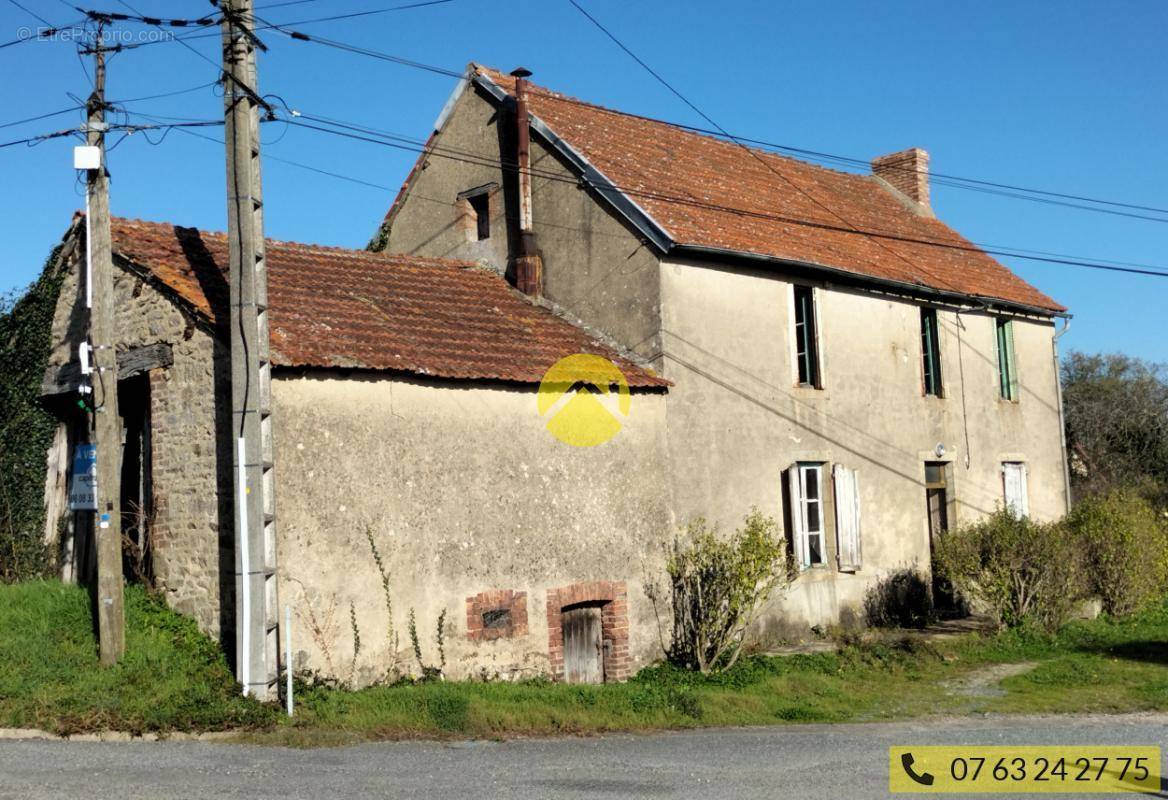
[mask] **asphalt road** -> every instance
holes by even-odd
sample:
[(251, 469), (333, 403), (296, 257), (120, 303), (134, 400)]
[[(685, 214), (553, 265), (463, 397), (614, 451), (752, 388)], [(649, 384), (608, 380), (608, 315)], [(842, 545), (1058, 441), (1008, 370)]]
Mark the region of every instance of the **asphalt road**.
[[(71, 742), (56, 740), (0, 741), (0, 798), (146, 798), (164, 800), (171, 798), (279, 798), (283, 800), (330, 798), (683, 798), (714, 800), (754, 798), (888, 798), (888, 746), (905, 744), (1159, 744), (1168, 750), (1168, 713), (1108, 717), (1025, 717), (885, 724), (791, 726), (761, 729), (720, 729), (681, 733), (489, 742), (427, 743), (381, 743), (333, 749), (297, 750), (206, 742)], [(1157, 796), (1168, 799), (1168, 781)]]

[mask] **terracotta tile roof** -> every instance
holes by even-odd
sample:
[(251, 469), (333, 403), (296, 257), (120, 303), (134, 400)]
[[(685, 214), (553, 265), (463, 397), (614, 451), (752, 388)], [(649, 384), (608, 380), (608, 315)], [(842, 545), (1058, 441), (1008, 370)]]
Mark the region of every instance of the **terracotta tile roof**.
[[(613, 111), (530, 84), (529, 109), (557, 135), (587, 159), (665, 230), (676, 245), (695, 245), (816, 264), (870, 277), (896, 281), (940, 291), (995, 299), (1051, 311), (1066, 309), (938, 220), (915, 214), (873, 177), (837, 171), (683, 129), (670, 124)], [(513, 95), (514, 78), (472, 63), (470, 68)], [(923, 240), (960, 248), (954, 249), (904, 240)], [(857, 234), (855, 230), (878, 233), (881, 237)]]
[[(575, 326), (528, 301), (496, 274), (470, 263), (267, 240), (272, 364), (293, 367), (335, 367), (399, 371), (454, 379), (495, 379), (535, 384), (558, 359), (577, 353), (594, 353), (615, 361), (633, 387), (665, 387), (669, 382), (622, 357)], [(152, 275), (213, 322), (227, 314), (227, 235), (160, 223), (114, 218), (112, 228), (114, 252)]]

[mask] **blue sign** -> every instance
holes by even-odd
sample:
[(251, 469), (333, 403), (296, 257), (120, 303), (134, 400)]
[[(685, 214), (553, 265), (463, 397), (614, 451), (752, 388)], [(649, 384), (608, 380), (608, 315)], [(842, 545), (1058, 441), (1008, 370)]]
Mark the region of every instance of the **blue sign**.
[(97, 480), (96, 445), (88, 444), (75, 445), (69, 496), (70, 509), (74, 511), (96, 511), (98, 507), (97, 502)]

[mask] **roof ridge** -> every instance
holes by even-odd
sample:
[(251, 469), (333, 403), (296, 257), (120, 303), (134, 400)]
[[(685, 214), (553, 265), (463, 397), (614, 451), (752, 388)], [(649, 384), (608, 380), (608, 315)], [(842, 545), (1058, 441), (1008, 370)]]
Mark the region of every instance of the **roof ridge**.
[[(667, 120), (617, 109), (560, 92), (528, 80), (528, 91), (556, 100), (574, 104), (617, 116), (634, 119), (649, 123), (667, 126), (683, 134), (756, 153), (761, 156), (768, 156), (833, 174), (866, 181), (874, 176), (870, 173), (851, 172), (822, 165), (793, 156), (750, 145), (740, 137), (702, 132), (685, 125)], [(498, 69), (475, 63), (476, 70), (480, 72), (491, 73), (504, 78), (511, 78)], [(494, 75), (486, 75), (494, 81)]]

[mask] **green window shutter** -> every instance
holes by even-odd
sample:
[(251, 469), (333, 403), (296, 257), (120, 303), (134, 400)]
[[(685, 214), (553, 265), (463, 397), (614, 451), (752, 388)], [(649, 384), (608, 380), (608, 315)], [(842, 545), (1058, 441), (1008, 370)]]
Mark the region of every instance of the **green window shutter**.
[(1017, 366), (1015, 354), (1014, 337), (1014, 329), (1013, 320), (1007, 322), (1006, 329), (1007, 360), (1010, 392), (1009, 399), (1013, 401), (1019, 399), (1019, 383)]
[(1012, 401), (1018, 399), (1019, 390), (1015, 354), (1012, 320), (997, 319), (996, 324), (1000, 395), (1004, 399)]
[(942, 396), (941, 368), (938, 323), (935, 309), (923, 308), (921, 312), (921, 339), (924, 389), (926, 395)]

